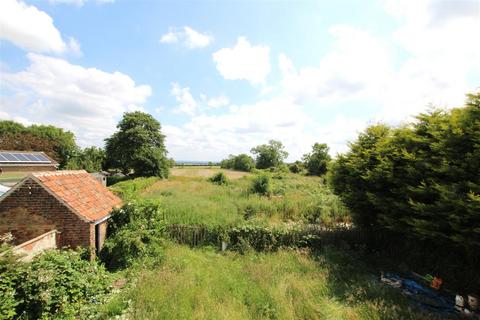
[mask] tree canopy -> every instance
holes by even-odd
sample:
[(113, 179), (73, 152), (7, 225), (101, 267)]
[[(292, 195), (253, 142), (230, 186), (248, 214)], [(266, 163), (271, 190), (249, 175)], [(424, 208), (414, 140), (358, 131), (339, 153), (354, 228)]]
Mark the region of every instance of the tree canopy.
[(65, 167), (70, 159), (79, 151), (75, 141), (75, 137), (73, 133), (69, 131), (49, 125), (37, 125), (25, 126), (19, 123), (12, 121), (0, 121), (0, 149), (6, 150), (29, 151), (42, 151), (52, 158), (59, 162), (61, 168)]
[(350, 147), (350, 151), (339, 157), (333, 165), (330, 180), (333, 187), (351, 210), (358, 225), (366, 226), (379, 226), (425, 239), (445, 240), (466, 248), (480, 248), (480, 159), (480, 92), (468, 95), (466, 107), (450, 110), (434, 110), (417, 116), (416, 121), (407, 125), (395, 128), (390, 128), (384, 125), (370, 126)]
[(280, 141), (274, 140), (270, 140), (268, 144), (263, 144), (251, 149), (252, 154), (256, 155), (256, 169), (265, 169), (273, 167), (278, 167), (288, 156), (288, 152), (285, 151), (283, 145)]
[(92, 146), (78, 151), (69, 161), (66, 166), (67, 169), (74, 169), (76, 170), (81, 169), (85, 170), (89, 172), (97, 172), (102, 171), (104, 163), (106, 159), (106, 155), (104, 150), (100, 148)]
[(255, 163), (253, 159), (253, 158), (246, 154), (240, 154), (238, 155), (230, 155), (229, 158), (225, 159), (220, 162), (220, 166), (223, 168), (228, 169), (232, 169), (240, 171), (250, 172), (251, 171), (255, 168)]
[(167, 151), (164, 144), (165, 137), (161, 132), (161, 124), (150, 115), (142, 112), (137, 111), (133, 112), (125, 113), (122, 119), (117, 125), (118, 131), (114, 133), (111, 137), (106, 139), (107, 166), (111, 168), (116, 168), (120, 169), (125, 173), (130, 173), (132, 170), (136, 176), (151, 176), (168, 177), (169, 172), (170, 162), (167, 158)]
[(309, 175), (314, 175), (319, 176), (325, 174), (327, 171), (327, 166), (331, 159), (330, 155), (328, 153), (329, 149), (327, 144), (322, 143), (315, 143), (312, 148), (312, 152), (304, 155), (303, 158), (304, 163)]

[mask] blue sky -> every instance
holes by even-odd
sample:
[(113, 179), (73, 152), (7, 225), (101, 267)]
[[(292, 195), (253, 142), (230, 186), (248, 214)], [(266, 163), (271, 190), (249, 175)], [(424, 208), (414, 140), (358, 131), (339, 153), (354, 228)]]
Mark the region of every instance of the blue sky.
[(314, 142), (327, 142), (333, 155), (347, 150), (347, 143), (368, 125), (380, 121), (397, 124), (426, 109), (431, 104), (449, 108), (462, 105), (464, 94), (480, 87), (480, 43), (474, 40), (480, 31), (480, 4), (479, 0), (263, 1), (166, 1), (2, 0), (0, 4), (0, 119), (12, 119), (26, 124), (37, 123), (52, 124), (74, 131), (80, 146), (99, 145), (115, 130), (115, 125), (125, 111), (142, 110), (151, 114), (161, 122), (171, 156), (178, 160), (219, 160), (231, 153), (248, 152), (254, 146), (272, 139), (282, 140), (290, 154), (289, 160), (296, 160), (309, 150)]

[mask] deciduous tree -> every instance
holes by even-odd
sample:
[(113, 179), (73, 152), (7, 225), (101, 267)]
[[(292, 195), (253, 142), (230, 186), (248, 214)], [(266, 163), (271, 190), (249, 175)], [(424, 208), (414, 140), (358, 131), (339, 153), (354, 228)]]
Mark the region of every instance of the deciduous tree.
[(150, 115), (142, 112), (137, 111), (135, 112), (125, 113), (122, 119), (117, 126), (118, 130), (110, 138), (106, 139), (107, 166), (111, 168), (119, 168), (125, 173), (133, 172), (136, 176), (152, 176), (167, 177), (169, 173), (170, 162), (167, 158), (167, 151), (164, 144), (165, 137), (161, 132), (161, 124)]
[(263, 144), (251, 149), (252, 154), (256, 155), (256, 168), (261, 169), (265, 169), (278, 166), (283, 163), (283, 162), (288, 156), (288, 152), (285, 151), (283, 145), (280, 141), (274, 140), (270, 140), (268, 144)]
[(327, 144), (322, 143), (315, 143), (312, 148), (312, 152), (304, 155), (303, 158), (304, 163), (309, 175), (314, 175), (319, 176), (325, 174), (327, 171), (327, 166), (331, 159), (330, 155), (328, 153), (329, 149)]

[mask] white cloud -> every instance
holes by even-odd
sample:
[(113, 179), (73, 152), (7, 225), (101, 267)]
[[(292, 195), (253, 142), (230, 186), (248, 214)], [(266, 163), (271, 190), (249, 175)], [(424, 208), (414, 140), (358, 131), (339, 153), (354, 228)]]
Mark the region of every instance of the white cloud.
[(260, 45), (251, 45), (245, 37), (238, 37), (236, 45), (232, 48), (223, 48), (213, 54), (213, 58), (217, 69), (224, 78), (230, 80), (247, 80), (253, 84), (260, 84), (265, 82), (265, 78), (271, 71), (269, 56), (270, 49), (268, 46)]
[(190, 49), (201, 48), (205, 47), (211, 44), (214, 40), (212, 36), (204, 33), (201, 33), (191, 28), (191, 27), (186, 26), (179, 30), (174, 28), (170, 28), (169, 32), (163, 35), (160, 40), (161, 43), (180, 43), (186, 47)]
[(198, 115), (193, 117), (184, 126), (163, 126), (167, 137), (167, 146), (169, 151), (178, 159), (207, 160), (218, 160), (231, 153), (249, 152), (250, 148), (258, 144), (266, 142), (270, 139), (277, 138), (286, 144), (289, 151), (294, 155), (305, 141), (304, 127), (309, 121), (302, 111), (302, 107), (294, 104), (291, 100), (280, 98), (275, 99), (263, 100), (251, 105), (244, 105), (238, 106), (225, 113), (217, 115)]
[(194, 115), (197, 108), (197, 102), (193, 97), (190, 92), (190, 88), (186, 87), (182, 89), (178, 83), (172, 83), (171, 93), (175, 98), (179, 105), (173, 112), (180, 113), (185, 113), (189, 115)]
[(2, 0), (0, 3), (0, 39), (5, 39), (24, 49), (39, 52), (62, 52), (67, 49), (67, 45), (62, 39), (61, 35), (54, 25), (52, 19), (49, 15), (33, 6), (28, 5), (21, 1), (13, 0)]
[(71, 37), (70, 36), (68, 46), (69, 50), (73, 55), (78, 56), (82, 56), (83, 54), (81, 50), (81, 47), (79, 43), (75, 38)]
[(480, 62), (478, 58), (480, 50), (480, 42), (475, 40), (480, 29), (480, 1), (476, 0), (442, 1), (424, 0), (414, 1), (386, 1), (386, 10), (402, 21), (401, 25), (393, 34), (394, 39), (413, 56), (435, 58), (444, 60), (449, 59), (452, 64), (468, 64), (473, 63), (476, 67), (480, 67)]
[(283, 76), (287, 76), (295, 72), (296, 72), (295, 68), (292, 61), (283, 53), (282, 52), (279, 56), (278, 61), (280, 70)]
[(87, 68), (72, 64), (62, 59), (31, 53), (27, 55), (31, 63), (25, 70), (15, 73), (2, 73), (2, 86), (14, 94), (7, 96), (2, 96), (0, 102), (0, 113), (6, 114), (11, 118), (22, 117), (32, 122), (55, 125), (73, 131), (76, 135), (78, 143), (83, 146), (92, 145), (103, 145), (103, 139), (107, 137), (114, 131), (116, 123), (125, 111), (134, 110), (142, 110), (141, 105), (151, 93), (151, 88), (147, 85), (138, 85), (128, 76), (119, 72), (108, 73), (94, 68)]
[(453, 107), (462, 105), (464, 100), (464, 94), (474, 89), (468, 81), (470, 75), (480, 75), (480, 42), (475, 40), (480, 29), (480, 0), (444, 1), (425, 0), (411, 1), (389, 0), (385, 2), (385, 7), (388, 12), (398, 19), (400, 25), (393, 34), (393, 39), (397, 45), (408, 53), (408, 57), (400, 67), (396, 74), (394, 79), (387, 89), (379, 94), (382, 98), (383, 103), (386, 107), (382, 115), (386, 119), (396, 119), (425, 110), (429, 103), (444, 107)]
[(206, 102), (208, 107), (214, 108), (218, 108), (226, 106), (228, 106), (230, 102), (228, 98), (229, 97), (223, 96), (225, 95), (220, 95), (220, 96), (209, 98)]
[(310, 99), (336, 100), (357, 98), (379, 92), (385, 83), (391, 76), (391, 63), (388, 49), (378, 40), (365, 31), (345, 25), (332, 26), (329, 31), (335, 40), (333, 46), (327, 54), (321, 58), (318, 66), (303, 68), (297, 71), (292, 62), (284, 53), (279, 56), (279, 67), (284, 77), (282, 83), (284, 90), (301, 101), (306, 101)]
[[(280, 86), (269, 91), (273, 96), (248, 105), (237, 105), (231, 102), (222, 115), (198, 115), (182, 126), (168, 126), (167, 131), (169, 147), (177, 158), (218, 160), (231, 153), (248, 152), (251, 147), (274, 138), (282, 140), (291, 154), (289, 160), (299, 159), (302, 154), (309, 151), (314, 142), (325, 142), (331, 147), (331, 154), (348, 150), (347, 142), (356, 139), (358, 132), (375, 121), (381, 120), (396, 123), (425, 110), (430, 103), (440, 106), (455, 107), (463, 104), (465, 93), (474, 89), (469, 81), (469, 75), (480, 76), (480, 44), (476, 39), (480, 21), (471, 1), (455, 6), (456, 2), (448, 1), (449, 11), (434, 1), (395, 1), (401, 6), (408, 2), (407, 9), (398, 8), (395, 16), (399, 19), (399, 26), (390, 37), (381, 37), (371, 32), (347, 25), (332, 26), (329, 31), (335, 41), (316, 66), (296, 68), (292, 60), (284, 54), (278, 56), (278, 66), (283, 77)], [(223, 55), (213, 57), (221, 74), (227, 79), (247, 79), (244, 67), (249, 64), (238, 58), (238, 44), (235, 48), (219, 50)], [(348, 111), (338, 108), (347, 101), (349, 106), (357, 103), (359, 108), (371, 105), (367, 110), (370, 114), (362, 117), (350, 115)], [(324, 112), (326, 119), (320, 119), (321, 112), (314, 111), (313, 104), (329, 110)], [(393, 55), (397, 52), (405, 53), (400, 58)], [(261, 76), (250, 82), (260, 83)], [(248, 43), (242, 47), (252, 47)]]
[(176, 43), (179, 41), (179, 37), (176, 32), (170, 31), (169, 32), (163, 35), (160, 40), (161, 43)]
[(347, 140), (351, 140), (355, 138), (359, 131), (365, 127), (365, 122), (338, 116), (326, 125), (322, 126), (317, 124), (306, 112), (303, 106), (290, 97), (281, 95), (276, 97), (261, 100), (252, 104), (238, 105), (233, 105), (222, 114), (212, 115), (196, 115), (183, 125), (179, 126), (167, 125), (163, 127), (167, 137), (166, 141), (169, 152), (177, 159), (202, 160), (220, 160), (229, 154), (248, 153), (252, 147), (266, 142), (271, 139), (278, 139), (283, 143), (290, 154), (288, 161), (299, 160), (302, 155), (310, 151), (314, 142), (326, 142), (330, 147), (332, 155), (345, 150)]
[[(334, 39), (331, 49), (321, 58), (318, 66), (308, 67), (297, 70), (290, 59), (284, 54), (279, 55), (279, 68), (283, 75), (282, 86), (284, 91), (301, 102), (318, 101), (324, 105), (329, 105), (348, 100), (363, 104), (368, 103), (381, 106), (370, 118), (395, 123), (408, 119), (413, 115), (426, 110), (430, 104), (442, 107), (454, 107), (462, 105), (466, 93), (475, 89), (468, 80), (471, 75), (480, 75), (480, 41), (474, 41), (480, 28), (480, 2), (475, 0), (455, 1), (433, 1), (421, 0), (415, 1), (391, 0), (384, 3), (387, 12), (397, 18), (399, 25), (389, 38), (381, 38), (370, 32), (350, 26), (340, 25), (334, 26), (329, 30)], [(394, 62), (392, 57), (394, 52), (405, 52), (401, 59)]]

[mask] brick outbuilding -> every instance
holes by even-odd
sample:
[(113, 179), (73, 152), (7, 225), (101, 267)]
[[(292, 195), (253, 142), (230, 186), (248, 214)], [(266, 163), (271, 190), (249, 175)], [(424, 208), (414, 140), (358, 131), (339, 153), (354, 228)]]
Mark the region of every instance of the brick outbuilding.
[(84, 170), (74, 171), (39, 172), (30, 174), (14, 186), (0, 198), (0, 234), (11, 232), (16, 244), (22, 243), (52, 230), (58, 230), (57, 247), (85, 247), (98, 250), (102, 247), (106, 234), (107, 221), (113, 208), (121, 206), (121, 200)]

